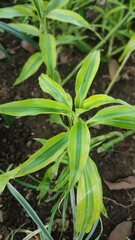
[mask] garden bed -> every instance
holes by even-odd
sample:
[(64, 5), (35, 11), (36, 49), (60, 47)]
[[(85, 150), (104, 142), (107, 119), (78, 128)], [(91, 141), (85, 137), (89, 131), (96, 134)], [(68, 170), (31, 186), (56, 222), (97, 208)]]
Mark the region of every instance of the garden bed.
[[(126, 220), (135, 221), (135, 189), (123, 190), (111, 190), (105, 185), (104, 180), (114, 181), (135, 174), (135, 136), (131, 136), (126, 139), (102, 154), (92, 153), (92, 157), (96, 163), (103, 183), (103, 189), (104, 203), (108, 214), (108, 218), (102, 217), (104, 229), (100, 239), (103, 240), (107, 240), (109, 235), (116, 225)], [(13, 123), (9, 127), (1, 116), (0, 121), (0, 134), (1, 138), (0, 151), (0, 168), (5, 172), (10, 165), (16, 166), (24, 161), (41, 146), (41, 145), (33, 139), (38, 137), (47, 139), (52, 136), (60, 132), (56, 125), (51, 126), (48, 115), (42, 115), (34, 117), (12, 118)], [(1, 103), (3, 103), (15, 100), (20, 100), (35, 97), (43, 97), (45, 96), (38, 85), (38, 77), (41, 72), (45, 72), (43, 66), (33, 77), (21, 84), (13, 88), (13, 84), (26, 60), (27, 60), (30, 54), (22, 48), (20, 40), (14, 38), (7, 34), (3, 35), (2, 42), (7, 51), (11, 53), (12, 58), (11, 62), (6, 58), (0, 60), (0, 74), (1, 82), (0, 95)], [(35, 230), (36, 226), (32, 221), (25, 211), (10, 193), (7, 188), (0, 197), (0, 238), (5, 239), (9, 232), (20, 227), (24, 229)], [(132, 56), (123, 70), (121, 80), (116, 83), (110, 94), (114, 97), (123, 99), (129, 103), (135, 104), (135, 73), (134, 68), (135, 60), (133, 56)], [(50, 213), (54, 203), (52, 202), (46, 203), (46, 199), (50, 197), (48, 194), (39, 204), (37, 198), (38, 192), (22, 186), (12, 181), (13, 184), (18, 190), (28, 201), (40, 217), (44, 224), (47, 224)], [(70, 50), (65, 65), (59, 58), (58, 68), (62, 77), (65, 77), (83, 57), (75, 48)], [(107, 63), (102, 63), (96, 80), (93, 84), (92, 89), (92, 93), (103, 93), (109, 83), (108, 68)], [(72, 239), (72, 218), (70, 204), (68, 210), (66, 228), (62, 235), (62, 239)], [(60, 224), (61, 212), (58, 212), (54, 222), (53, 232), (52, 237), (57, 240), (60, 238), (61, 230)], [(99, 129), (93, 128), (91, 134), (94, 136), (109, 132), (112, 128), (101, 126)], [(73, 95), (74, 84), (75, 76), (64, 86), (68, 92)], [(41, 179), (43, 175), (43, 170), (36, 173), (34, 176)], [(24, 235), (16, 234), (14, 238), (16, 240), (21, 240)], [(133, 227), (130, 239), (135, 240), (134, 226)], [(32, 183), (32, 180), (25, 176), (25, 181)], [(99, 234), (99, 227), (96, 231), (95, 236)], [(65, 57), (68, 51), (67, 52), (65, 48)]]

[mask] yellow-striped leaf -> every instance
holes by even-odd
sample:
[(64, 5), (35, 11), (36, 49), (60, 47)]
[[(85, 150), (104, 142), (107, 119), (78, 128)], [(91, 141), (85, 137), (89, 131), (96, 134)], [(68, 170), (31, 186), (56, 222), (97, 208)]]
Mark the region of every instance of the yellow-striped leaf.
[(111, 126), (117, 127), (125, 129), (131, 129), (135, 130), (135, 115), (134, 117), (130, 116), (126, 116), (124, 117), (117, 118), (111, 119), (110, 119), (107, 121), (101, 123), (101, 124)]
[(19, 101), (15, 101), (10, 103), (1, 104), (0, 107), (0, 112), (1, 114), (5, 114), (13, 116), (26, 116), (42, 114), (48, 114), (52, 113), (57, 114), (69, 115), (71, 112), (69, 108), (64, 104), (56, 102), (57, 101), (43, 99), (39, 98), (35, 98), (31, 99), (23, 100)]
[(127, 105), (117, 105), (119, 106), (114, 106), (105, 108), (99, 111), (90, 119), (86, 122), (90, 125), (88, 126), (92, 126), (96, 124), (103, 124), (108, 125), (115, 126), (128, 129), (135, 129), (135, 106)]
[(69, 185), (69, 189), (70, 189), (75, 185), (78, 180), (83, 169), (85, 167), (89, 152), (90, 144), (90, 134), (88, 128), (86, 124), (82, 119), (78, 119), (72, 128), (69, 134), (68, 149), (69, 158), (70, 162), (70, 170)]
[(34, 16), (34, 14), (32, 10), (29, 6), (30, 5), (15, 5), (17, 6), (10, 7), (0, 8), (0, 18), (4, 19), (8, 19), (16, 17), (27, 16), (25, 17), (30, 16)]
[(21, 32), (23, 32), (30, 35), (35, 36), (39, 36), (39, 29), (38, 28), (34, 26), (29, 24), (19, 23), (12, 23), (8, 24), (8, 25)]
[(1, 193), (4, 189), (8, 181), (15, 178), (27, 175), (27, 174), (35, 172), (43, 168), (52, 162), (55, 162), (58, 157), (63, 153), (67, 146), (68, 140), (68, 134), (63, 132), (53, 137), (46, 141), (46, 143), (35, 153), (26, 161), (22, 164), (14, 169), (8, 172), (4, 173), (0, 175), (0, 191)]
[(83, 27), (90, 29), (90, 26), (88, 22), (81, 16), (75, 12), (70, 10), (59, 9), (55, 9), (51, 11), (47, 14), (47, 16), (46, 17), (50, 19), (58, 20), (58, 21), (70, 23), (78, 26)]
[(97, 94), (95, 95), (94, 95), (86, 99), (81, 103), (80, 108), (81, 109), (77, 109), (77, 113), (79, 113), (79, 114), (90, 110), (94, 108), (96, 108), (103, 105), (107, 104), (116, 103), (130, 105), (124, 101), (120, 99), (116, 99), (107, 95), (103, 94)]
[(46, 143), (35, 153), (25, 162), (21, 165), (21, 167), (16, 176), (17, 177), (23, 176), (30, 173), (35, 172), (41, 169), (46, 166), (52, 162), (53, 162), (63, 153), (67, 146), (68, 142), (68, 134), (64, 132), (53, 137), (46, 141)]
[(49, 34), (46, 32), (41, 32), (40, 35), (40, 45), (41, 51), (43, 58), (43, 60), (47, 67), (48, 73), (50, 77), (54, 77), (53, 76), (56, 66), (56, 44), (55, 39), (53, 35)]
[(80, 107), (80, 105), (82, 102), (86, 97), (89, 89), (93, 81), (98, 69), (100, 61), (100, 53), (99, 51), (95, 51), (95, 52), (89, 54), (85, 60), (82, 66), (77, 75), (75, 88), (76, 94), (75, 102), (76, 106), (76, 107)]
[(65, 6), (69, 1), (70, 0), (63, 0), (65, 1), (61, 0), (51, 0), (48, 5), (47, 8), (48, 12), (49, 12), (57, 8), (61, 8)]
[(50, 78), (45, 74), (41, 74), (41, 76), (39, 78), (39, 84), (42, 90), (47, 93), (51, 95), (53, 98), (59, 102), (63, 103), (70, 107), (72, 110), (72, 100), (71, 96), (67, 93), (65, 91), (60, 85)]
[(102, 193), (102, 189), (101, 180), (96, 166), (92, 159), (88, 158), (87, 163), (82, 173), (78, 183), (77, 194), (77, 209), (76, 224), (76, 228), (77, 232), (84, 232), (88, 233), (91, 229), (94, 223), (100, 216), (100, 214), (103, 210)]
[(40, 66), (43, 62), (42, 56), (40, 52), (36, 52), (38, 53), (35, 53), (28, 59), (23, 67), (19, 76), (16, 80), (14, 84), (15, 85), (20, 83), (24, 81), (34, 74), (39, 68)]

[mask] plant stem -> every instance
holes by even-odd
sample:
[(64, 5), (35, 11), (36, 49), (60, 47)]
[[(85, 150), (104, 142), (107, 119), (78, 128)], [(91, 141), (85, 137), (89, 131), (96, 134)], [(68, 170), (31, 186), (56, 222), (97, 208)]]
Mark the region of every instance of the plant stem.
[(135, 130), (131, 130), (127, 131), (126, 133), (124, 133), (120, 136), (114, 139), (113, 139), (107, 143), (102, 144), (101, 147), (98, 148), (98, 153), (104, 152), (105, 151), (109, 148), (125, 139), (127, 137), (135, 133)]
[(117, 70), (112, 80), (107, 88), (105, 92), (105, 94), (109, 94), (110, 91), (117, 80), (117, 78), (120, 73), (124, 67), (130, 55), (129, 53), (124, 59), (122, 63)]

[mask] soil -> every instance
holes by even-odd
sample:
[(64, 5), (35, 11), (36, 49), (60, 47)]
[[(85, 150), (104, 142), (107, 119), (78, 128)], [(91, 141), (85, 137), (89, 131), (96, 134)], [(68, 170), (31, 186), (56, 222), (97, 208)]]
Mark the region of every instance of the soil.
[[(12, 123), (10, 127), (7, 125), (2, 116), (0, 119), (0, 136), (1, 140), (0, 147), (0, 169), (6, 171), (9, 166), (14, 167), (23, 162), (42, 145), (33, 139), (38, 137), (47, 139), (61, 131), (55, 124), (51, 126), (49, 118), (46, 114), (34, 117), (12, 118)], [(43, 65), (37, 73), (22, 84), (13, 87), (13, 83), (19, 74), (22, 67), (30, 55), (30, 54), (21, 47), (21, 42), (8, 34), (2, 35), (1, 41), (6, 50), (11, 53), (12, 60), (11, 62), (6, 58), (0, 60), (0, 76), (1, 80), (0, 97), (0, 102), (2, 103), (34, 97), (46, 97), (39, 87), (37, 79), (41, 72), (46, 72)], [(114, 181), (135, 174), (135, 138), (131, 136), (127, 138), (122, 142), (118, 144), (106, 152), (98, 155), (96, 151), (92, 153), (92, 157), (96, 163), (102, 180)], [(135, 218), (135, 189), (125, 190), (115, 190), (111, 191), (103, 182), (103, 187), (104, 203), (108, 214), (108, 218), (102, 217), (103, 225), (104, 229), (100, 240), (107, 240), (109, 235), (117, 224), (126, 220), (131, 220), (134, 224)], [(8, 234), (13, 230), (20, 228), (32, 230), (36, 230), (36, 226), (32, 221), (25, 211), (9, 192), (6, 188), (0, 198), (0, 239), (5, 239)], [(115, 84), (110, 94), (115, 97), (120, 98), (132, 104), (135, 104), (135, 71), (133, 71), (135, 62), (133, 55), (123, 70), (121, 80)], [(13, 184), (29, 202), (43, 222), (47, 224), (51, 209), (54, 203), (47, 203), (45, 198), (39, 203), (37, 199), (38, 192), (22, 186), (12, 181)], [(67, 63), (63, 63), (59, 60), (58, 69), (63, 79), (85, 55), (82, 53), (78, 53), (77, 49), (70, 47), (70, 55), (68, 50), (68, 56)], [(109, 82), (107, 63), (101, 64), (99, 72), (95, 81), (92, 86), (92, 93), (104, 93), (104, 92)], [(72, 234), (72, 217), (69, 203), (69, 207), (67, 215), (67, 229), (63, 232), (62, 237), (63, 240), (73, 239)], [(58, 221), (61, 217), (61, 213), (58, 212), (55, 220), (55, 224), (53, 234), (54, 239), (60, 239), (61, 230)], [(108, 132), (114, 128), (100, 126), (100, 129), (92, 128), (92, 136)], [(65, 86), (66, 90), (73, 95), (74, 84), (75, 76)], [(18, 233), (14, 237), (15, 240), (23, 240), (24, 234)], [(130, 238), (131, 240), (135, 240), (135, 235), (134, 226), (133, 226)], [(37, 178), (41, 179), (43, 175), (43, 171), (39, 172), (34, 175)], [(30, 183), (33, 181), (28, 177), (20, 179)], [(100, 229), (96, 229), (95, 237), (99, 234)], [(67, 54), (67, 50), (65, 48), (65, 54)], [(39, 238), (32, 238), (33, 240)], [(94, 240), (95, 236), (91, 239)]]

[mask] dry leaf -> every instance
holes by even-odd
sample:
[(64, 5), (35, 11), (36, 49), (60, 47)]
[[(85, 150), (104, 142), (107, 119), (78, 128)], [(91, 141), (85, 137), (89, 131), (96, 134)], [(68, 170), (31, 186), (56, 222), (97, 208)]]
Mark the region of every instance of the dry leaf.
[(105, 184), (109, 187), (110, 190), (114, 190), (127, 189), (135, 188), (135, 176), (129, 176), (129, 177), (122, 179), (117, 180), (116, 182), (112, 182), (105, 180), (104, 179)]
[[(62, 219), (56, 218), (58, 219), (54, 220), (53, 228), (52, 231), (55, 231), (57, 227), (58, 232), (59, 231), (60, 233), (62, 231)], [(69, 225), (69, 220), (65, 220), (64, 225), (64, 229), (63, 230), (66, 231), (68, 229)]]
[(95, 124), (97, 125), (91, 126), (94, 128), (100, 130), (101, 129), (101, 125), (99, 124)]
[(36, 50), (34, 46), (27, 42), (28, 41), (23, 40), (22, 42), (21, 40), (21, 46), (27, 51), (31, 53), (34, 53)]
[(63, 52), (60, 54), (60, 62), (63, 63), (67, 63), (69, 59), (69, 55), (67, 53)]
[(132, 222), (130, 221), (124, 221), (122, 222), (116, 226), (114, 230), (113, 230), (109, 236), (108, 240), (127, 240), (127, 237), (130, 237), (132, 229)]
[(132, 139), (135, 140), (135, 135), (134, 136), (133, 134)]
[[(114, 77), (119, 67), (119, 66), (118, 62), (114, 59), (110, 59), (108, 67), (109, 75), (110, 75), (110, 79), (113, 80)], [(119, 81), (120, 79), (120, 75), (118, 75), (116, 81)]]

